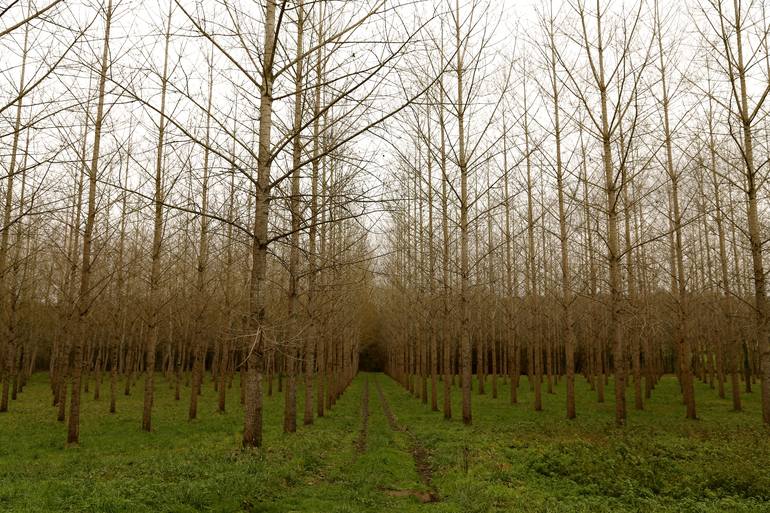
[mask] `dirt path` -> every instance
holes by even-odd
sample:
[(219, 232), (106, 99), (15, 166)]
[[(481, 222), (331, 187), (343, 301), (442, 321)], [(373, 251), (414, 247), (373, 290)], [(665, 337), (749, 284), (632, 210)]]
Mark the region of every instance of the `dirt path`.
[(432, 468), (430, 464), (428, 452), (408, 427), (399, 423), (382, 391), (380, 384), (375, 377), (375, 383), (380, 401), (383, 411), (392, 430), (406, 434), (410, 443), (410, 451), (414, 461), (416, 469), (424, 486), (429, 489), (428, 493), (410, 490), (396, 491), (392, 492), (393, 495), (413, 495), (418, 498), (421, 502), (435, 502), (439, 501), (439, 496), (432, 482)]
[(366, 452), (367, 444), (368, 425), (369, 413), (369, 381), (367, 377), (364, 383), (361, 402), (361, 409), (362, 425), (358, 439), (356, 441), (356, 449), (359, 455)]

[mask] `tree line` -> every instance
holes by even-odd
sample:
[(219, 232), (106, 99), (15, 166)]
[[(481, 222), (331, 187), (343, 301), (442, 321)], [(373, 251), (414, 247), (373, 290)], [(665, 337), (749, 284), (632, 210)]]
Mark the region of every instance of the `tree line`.
[(176, 399), (189, 401), (188, 419), (198, 417), (198, 397), (209, 382), (224, 412), (227, 388), (238, 383), (244, 416), (243, 446), (262, 445), (263, 394), (284, 393), (284, 432), (325, 414), (358, 371), (360, 343), (377, 324), (389, 374), (451, 419), (453, 385), (460, 385), (463, 422), (472, 423), (473, 374), (478, 394), (507, 384), (514, 404), (522, 376), (534, 391), (534, 410), (542, 409), (542, 395), (565, 381), (567, 418), (576, 418), (575, 379), (582, 373), (601, 403), (611, 393), (618, 425), (626, 424), (628, 393), (640, 410), (665, 372), (677, 374), (686, 417), (697, 418), (696, 378), (708, 383), (741, 410), (741, 397), (759, 382), (764, 423), (770, 423), (770, 321), (765, 268), (770, 57), (765, 2), (683, 1), (679, 10), (651, 0), (539, 2), (520, 27), (508, 27), (510, 6), (479, 0), (393, 3), (382, 0), (221, 0), (206, 2), (106, 0), (84, 3), (13, 1), (0, 8), (3, 77), (0, 192), (3, 200), (0, 239), (0, 412), (11, 412), (33, 371), (48, 370), (53, 415), (67, 425), (67, 443), (79, 443), (80, 404), (87, 392), (97, 401), (108, 383), (104, 411), (117, 412), (120, 394), (143, 393), (142, 430), (151, 431), (157, 377), (173, 387)]
[[(118, 410), (120, 394), (143, 393), (142, 429), (151, 432), (157, 373), (175, 389), (176, 400), (189, 400), (189, 420), (198, 417), (198, 399), (209, 376), (223, 412), (227, 389), (240, 382), (244, 447), (262, 444), (263, 396), (277, 389), (285, 394), (284, 431), (291, 432), (325, 414), (357, 372), (361, 309), (367, 308), (373, 275), (367, 216), (376, 211), (362, 137), (422, 94), (416, 87), (384, 87), (408, 61), (425, 21), (406, 22), (397, 10), (382, 0), (340, 3), (326, 1), (198, 2), (164, 1), (152, 6), (127, 0), (108, 0), (89, 4), (12, 2), (2, 10), (3, 73), (13, 85), (3, 90), (3, 217), (0, 247), (0, 291), (2, 319), (2, 413), (11, 409), (34, 370), (48, 370), (55, 416), (67, 426), (67, 443), (78, 444), (82, 394), (109, 395), (104, 412)], [(304, 411), (296, 412), (301, 391)]]
[(542, 410), (542, 393), (552, 393), (558, 380), (566, 384), (566, 418), (576, 418), (575, 378), (582, 374), (601, 403), (612, 393), (617, 426), (627, 423), (627, 395), (633, 395), (633, 409), (640, 411), (665, 372), (677, 374), (686, 418), (697, 419), (696, 378), (710, 385), (722, 399), (730, 392), (733, 410), (742, 410), (741, 399), (759, 380), (763, 423), (770, 423), (770, 346), (766, 279), (768, 126), (766, 101), (770, 86), (767, 5), (763, 2), (681, 2), (679, 10), (661, 2), (606, 2), (577, 0), (560, 4), (539, 2), (535, 19), (514, 39), (499, 40), (500, 14), (491, 3), (453, 1), (425, 45), (434, 57), (414, 72), (415, 80), (433, 75), (439, 62), (451, 66), (421, 100), (399, 116), (396, 130), (404, 134), (392, 161), (396, 173), (388, 196), (399, 208), (390, 218), (387, 282), (380, 291), (387, 318), (401, 319), (387, 324), (388, 372), (437, 412), (442, 395), (444, 418), (452, 418), (452, 388), (459, 386), (463, 422), (472, 423), (472, 389), (497, 396), (501, 378), (510, 385), (510, 401), (516, 404), (519, 382), (524, 376), (534, 394), (533, 410)]

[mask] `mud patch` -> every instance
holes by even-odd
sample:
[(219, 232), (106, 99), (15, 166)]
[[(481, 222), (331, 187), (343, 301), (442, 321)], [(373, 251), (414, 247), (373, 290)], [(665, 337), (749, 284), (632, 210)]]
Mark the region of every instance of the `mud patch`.
[(396, 490), (386, 489), (382, 491), (388, 495), (394, 497), (415, 497), (419, 502), (424, 503), (438, 502), (439, 500), (438, 496), (433, 491), (429, 492), (417, 490)]

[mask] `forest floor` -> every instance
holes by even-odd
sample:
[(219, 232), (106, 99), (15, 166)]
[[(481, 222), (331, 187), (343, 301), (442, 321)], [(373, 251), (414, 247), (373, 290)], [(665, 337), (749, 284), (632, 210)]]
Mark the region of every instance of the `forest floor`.
[[(553, 395), (544, 393), (544, 412), (534, 412), (526, 379), (521, 380), (519, 405), (509, 406), (508, 386), (500, 382), (498, 399), (491, 398), (491, 382), (486, 395), (473, 397), (473, 426), (467, 427), (457, 420), (446, 421), (383, 374), (360, 374), (327, 416), (291, 435), (282, 435), (282, 394), (266, 398), (264, 449), (240, 449), (242, 418), (236, 382), (229, 391), (227, 414), (216, 414), (216, 396), (208, 381), (199, 406), (199, 420), (187, 422), (188, 397), (174, 402), (172, 389), (159, 377), (152, 434), (141, 431), (141, 380), (131, 396), (118, 396), (118, 414), (107, 414), (108, 400), (84, 396), (80, 447), (65, 448), (66, 426), (56, 421), (45, 374), (36, 375), (8, 413), (0, 415), (0, 511), (7, 512), (318, 512), (616, 512), (621, 511), (770, 512), (770, 431), (760, 425), (759, 391), (744, 396), (745, 412), (730, 413), (730, 402), (699, 382), (697, 392), (699, 421), (685, 421), (674, 377), (665, 377), (642, 412), (634, 411), (631, 389), (628, 427), (614, 428), (611, 391), (601, 405), (582, 379), (577, 379), (577, 420), (564, 419), (564, 385), (560, 382)], [(459, 390), (453, 389), (453, 412), (459, 417)]]

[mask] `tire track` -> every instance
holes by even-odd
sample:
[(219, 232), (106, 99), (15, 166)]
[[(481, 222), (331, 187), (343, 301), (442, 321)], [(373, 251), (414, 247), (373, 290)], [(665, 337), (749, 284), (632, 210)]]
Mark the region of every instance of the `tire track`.
[(366, 452), (367, 444), (369, 410), (369, 381), (367, 376), (364, 384), (361, 408), (362, 426), (358, 438), (355, 443), (357, 452), (359, 454)]
[(414, 461), (417, 472), (423, 485), (430, 490), (428, 493), (409, 490), (401, 491), (397, 491), (392, 495), (413, 495), (419, 499), (423, 503), (440, 501), (439, 496), (432, 482), (432, 477), (433, 471), (429, 460), (429, 456), (428, 452), (411, 430), (406, 426), (399, 423), (382, 391), (380, 384), (375, 378), (375, 383), (382, 408), (388, 422), (392, 430), (406, 434), (410, 442), (410, 451)]

